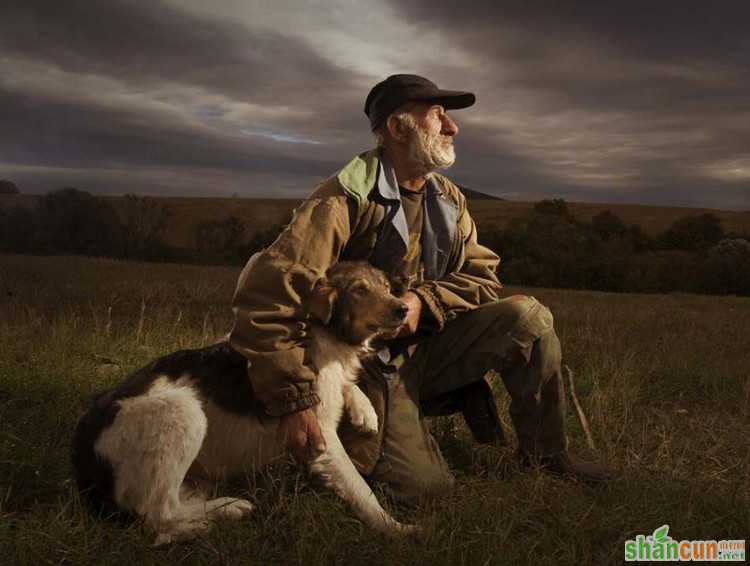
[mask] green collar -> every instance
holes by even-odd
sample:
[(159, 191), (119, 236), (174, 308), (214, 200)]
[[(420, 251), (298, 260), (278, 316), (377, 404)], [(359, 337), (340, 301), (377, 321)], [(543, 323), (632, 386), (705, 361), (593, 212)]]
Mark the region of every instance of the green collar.
[[(360, 207), (367, 202), (370, 193), (377, 183), (381, 158), (379, 148), (375, 148), (357, 155), (336, 174), (338, 180), (347, 195), (355, 199)], [(436, 174), (432, 175), (433, 180), (431, 184), (438, 194), (442, 195), (443, 191), (441, 187), (442, 178)], [(385, 198), (399, 200), (398, 193), (381, 189), (381, 195)]]
[(338, 180), (346, 194), (354, 198), (360, 207), (366, 203), (369, 194), (376, 182), (378, 174), (379, 164), (379, 153), (378, 149), (372, 149), (357, 156), (350, 161), (337, 175)]

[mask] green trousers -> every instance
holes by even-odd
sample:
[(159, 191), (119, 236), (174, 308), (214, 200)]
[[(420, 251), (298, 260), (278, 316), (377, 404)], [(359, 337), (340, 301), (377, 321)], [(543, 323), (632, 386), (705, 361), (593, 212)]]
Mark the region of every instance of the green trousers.
[(388, 484), (396, 494), (409, 497), (452, 484), (453, 477), (423, 417), (449, 414), (457, 411), (456, 392), (476, 381), (484, 379), (489, 370), (494, 370), (501, 376), (511, 399), (510, 410), (520, 450), (532, 455), (545, 456), (566, 450), (563, 383), (561, 377), (561, 350), (550, 310), (530, 296), (516, 295), (462, 314), (446, 324), (441, 333), (421, 339), (391, 360), (372, 360), (365, 364), (366, 373), (360, 384), (379, 414), (381, 426), (377, 438), (363, 438), (342, 427), (341, 434), (344, 445), (360, 471), (371, 479)]

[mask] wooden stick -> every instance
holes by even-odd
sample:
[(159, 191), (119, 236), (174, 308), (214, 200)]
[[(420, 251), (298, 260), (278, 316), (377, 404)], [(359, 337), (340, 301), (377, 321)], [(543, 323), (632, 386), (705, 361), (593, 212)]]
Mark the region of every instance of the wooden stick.
[(136, 343), (140, 343), (141, 338), (143, 330), (146, 306), (145, 302), (145, 298), (142, 298), (141, 310), (140, 311), (140, 316), (137, 329), (136, 338)]
[(595, 451), (595, 444), (588, 421), (576, 394), (574, 380), (574, 374), (570, 367), (566, 365), (565, 368), (568, 373), (569, 391), (575, 407), (578, 418), (584, 431), (589, 448)]

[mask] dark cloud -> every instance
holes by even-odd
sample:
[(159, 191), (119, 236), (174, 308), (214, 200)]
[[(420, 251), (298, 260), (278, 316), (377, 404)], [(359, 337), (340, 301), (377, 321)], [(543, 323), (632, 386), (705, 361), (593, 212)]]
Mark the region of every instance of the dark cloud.
[(6, 163), (41, 165), (60, 167), (145, 166), (182, 166), (187, 164), (197, 168), (218, 168), (242, 171), (269, 172), (282, 171), (293, 174), (324, 175), (333, 170), (336, 165), (321, 159), (307, 159), (304, 155), (288, 156), (273, 151), (249, 137), (238, 142), (236, 138), (195, 128), (185, 123), (156, 116), (152, 121), (145, 119), (143, 112), (86, 104), (56, 101), (28, 94), (20, 95), (0, 92), (0, 121), (3, 125), (4, 134), (0, 139), (0, 154)]
[(683, 170), (665, 163), (662, 158), (640, 157), (632, 166), (637, 173), (626, 181), (613, 184), (589, 185), (567, 181), (534, 159), (516, 152), (515, 148), (506, 143), (488, 142), (493, 130), (476, 127), (456, 141), (458, 160), (448, 174), (463, 186), (479, 189), (487, 193), (515, 200), (536, 200), (546, 198), (564, 198), (572, 201), (589, 202), (649, 203), (668, 206), (673, 205), (698, 207), (746, 209), (750, 204), (750, 187), (746, 181), (727, 181), (696, 179), (695, 171), (688, 167)]
[(750, 56), (750, 40), (747, 33), (747, 22), (750, 15), (750, 5), (743, 0), (727, 0), (715, 3), (698, 0), (665, 1), (633, 0), (626, 2), (603, 2), (595, 0), (580, 0), (576, 2), (562, 2), (550, 0), (497, 2), (493, 0), (477, 0), (459, 11), (451, 0), (417, 0), (410, 2), (392, 2), (400, 13), (418, 23), (436, 24), (447, 31), (464, 35), (478, 46), (489, 48), (499, 45), (508, 46), (514, 58), (533, 58), (545, 53), (554, 44), (574, 42), (603, 50), (615, 49), (642, 57), (677, 60), (711, 59), (722, 58), (728, 63), (746, 64)]
[[(283, 18), (268, 18), (271, 6), (217, 3), (215, 11), (189, 11), (191, 3), (139, 0), (86, 1), (6, 0), (0, 6), (0, 170), (14, 171), (28, 188), (51, 184), (57, 175), (111, 191), (131, 184), (120, 177), (127, 170), (142, 191), (187, 192), (214, 185), (244, 187), (276, 177), (287, 193), (305, 194), (313, 184), (372, 143), (361, 104), (369, 86), (390, 72), (420, 72), (448, 88), (472, 88), (478, 93), (478, 105), (455, 115), (463, 128), (456, 142), (460, 158), (450, 174), (468, 187), (514, 198), (562, 197), (571, 199), (750, 208), (750, 34), (746, 33), (750, 3), (734, 1), (720, 2), (500, 2), (480, 0), (460, 9), (446, 0), (391, 1), (391, 13), (374, 1), (367, 10), (384, 12), (370, 24), (337, 20), (334, 11), (306, 27), (303, 19), (282, 28)], [(382, 21), (403, 32), (393, 46), (387, 30), (372, 27)]]
[(110, 0), (103, 2), (72, 0), (53, 2), (46, 0), (5, 0), (0, 9), (0, 48), (7, 55), (16, 55), (53, 64), (70, 73), (93, 73), (138, 83), (163, 83), (169, 81), (200, 86), (210, 91), (218, 91), (241, 99), (262, 102), (277, 102), (281, 99), (304, 100), (311, 92), (336, 93), (329, 85), (347, 83), (352, 77), (316, 54), (302, 41), (279, 31), (250, 29), (224, 20), (212, 20), (181, 11), (158, 0)]
[(495, 72), (481, 77), (484, 82), (495, 86), (500, 96), (504, 90), (517, 88), (533, 91), (539, 95), (539, 110), (549, 112), (562, 107), (603, 108), (662, 113), (675, 108), (682, 112), (719, 113), (727, 110), (750, 109), (750, 99), (746, 94), (750, 85), (750, 38), (746, 24), (750, 19), (750, 3), (742, 1), (710, 2), (595, 2), (499, 2), (480, 0), (471, 4), (471, 9), (456, 11), (454, 3), (443, 0), (418, 1), (396, 4), (405, 16), (426, 27), (438, 27), (448, 40), (445, 45), (463, 45), (487, 61), (495, 61)]
[[(506, 88), (525, 87), (544, 95), (546, 104), (558, 97), (559, 103), (586, 108), (613, 107), (636, 110), (657, 108), (668, 110), (662, 105), (678, 103), (686, 110), (750, 109), (750, 100), (746, 95), (750, 82), (750, 36), (747, 32), (747, 23), (750, 19), (750, 2), (732, 0), (716, 3), (699, 1), (563, 2), (500, 2), (481, 0), (471, 3), (471, 9), (455, 10), (455, 3), (444, 0), (417, 0), (409, 3), (394, 3), (394, 7), (415, 23), (438, 29), (446, 36), (446, 50), (452, 45), (464, 45), (489, 62), (495, 60), (496, 68), (485, 67), (481, 80)], [(488, 76), (486, 71), (498, 71)]]
[[(303, 41), (272, 30), (251, 30), (235, 23), (198, 17), (160, 2), (134, 1), (87, 2), (83, 0), (55, 3), (38, 0), (6, 1), (0, 7), (0, 66), (6, 78), (21, 78), (10, 88), (0, 75), (0, 119), (4, 134), (0, 139), (0, 162), (17, 165), (72, 168), (131, 167), (172, 167), (190, 180), (191, 171), (206, 168), (234, 171), (238, 174), (269, 173), (313, 179), (330, 174), (336, 167), (332, 157), (311, 144), (286, 142), (325, 139), (336, 133), (331, 146), (351, 142), (352, 123), (350, 116), (356, 105), (341, 94), (356, 74), (344, 71), (314, 53)], [(207, 100), (197, 108), (194, 121), (147, 106), (123, 106), (119, 94), (143, 91), (151, 100), (173, 96), (169, 89)], [(23, 78), (49, 68), (62, 72), (66, 81), (99, 76), (117, 81), (99, 88), (43, 89)], [(236, 103), (250, 103), (259, 107), (288, 106), (292, 111), (259, 123), (252, 116), (232, 119), (232, 126), (205, 127), (224, 118)], [(293, 110), (302, 108), (323, 118), (317, 122), (297, 117)], [(88, 183), (100, 176), (79, 174), (75, 178)], [(160, 184), (143, 180), (144, 191)], [(45, 183), (29, 183), (34, 187), (48, 184), (50, 173), (44, 173)], [(121, 179), (112, 179), (111, 187), (122, 185)]]
[(457, 157), (456, 163), (451, 169), (449, 175), (462, 185), (499, 196), (517, 198), (522, 192), (542, 194), (545, 189), (556, 183), (555, 179), (545, 174), (533, 160), (516, 152), (510, 144), (501, 141), (488, 142), (495, 133), (492, 128), (473, 126), (460, 133), (455, 142)]
[[(734, 180), (711, 164), (738, 157), (747, 169), (750, 156), (750, 38), (745, 25), (750, 19), (750, 3), (737, 1), (717, 2), (497, 2), (486, 0), (471, 3), (470, 9), (456, 10), (453, 1), (419, 0), (407, 3), (392, 2), (393, 8), (422, 30), (436, 30), (445, 40), (446, 50), (461, 50), (482, 72), (467, 71), (449, 62), (440, 71), (445, 78), (454, 75), (473, 82), (479, 97), (477, 111), (502, 141), (487, 142), (504, 156), (511, 152), (526, 158), (524, 176), (532, 188), (540, 177), (548, 192), (572, 198), (582, 194), (592, 200), (643, 198), (647, 202), (720, 205), (723, 193), (732, 206), (750, 206), (749, 170)], [(497, 116), (505, 131), (499, 130)]]

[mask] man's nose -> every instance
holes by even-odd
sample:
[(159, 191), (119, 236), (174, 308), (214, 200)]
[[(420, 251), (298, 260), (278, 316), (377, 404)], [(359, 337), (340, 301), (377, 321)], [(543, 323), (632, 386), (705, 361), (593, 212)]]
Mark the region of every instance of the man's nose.
[(441, 134), (445, 135), (454, 136), (459, 132), (459, 128), (456, 122), (446, 113), (442, 117), (442, 123)]

